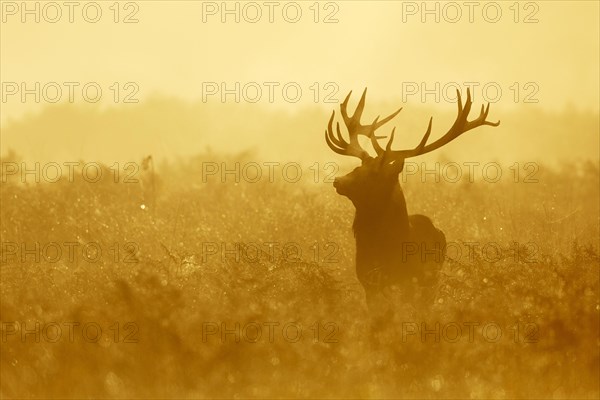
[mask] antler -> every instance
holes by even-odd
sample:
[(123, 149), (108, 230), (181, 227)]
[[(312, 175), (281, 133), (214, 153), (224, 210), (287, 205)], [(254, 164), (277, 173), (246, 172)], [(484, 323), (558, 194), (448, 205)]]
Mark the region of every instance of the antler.
[(396, 116), (402, 109), (401, 108), (379, 122), (379, 116), (369, 125), (361, 125), (360, 120), (364, 108), (367, 89), (365, 89), (354, 113), (350, 118), (347, 112), (347, 105), (352, 92), (350, 92), (340, 106), (340, 111), (345, 124), (349, 133), (349, 143), (341, 135), (339, 121), (336, 125), (336, 130), (337, 136), (333, 131), (333, 123), (335, 112), (333, 112), (328, 124), (328, 128), (325, 132), (325, 138), (328, 145), (333, 151), (339, 154), (344, 155), (354, 156), (364, 160), (370, 157), (367, 152), (360, 145), (358, 141), (358, 135), (363, 135), (369, 137), (376, 142), (380, 137), (375, 136), (375, 130)]
[(486, 108), (482, 104), (480, 114), (475, 120), (469, 121), (467, 119), (471, 109), (472, 104), (470, 90), (467, 88), (467, 98), (464, 107), (459, 90), (457, 92), (458, 115), (454, 123), (448, 132), (443, 136), (431, 144), (426, 145), (428, 139), (430, 135), (432, 126), (432, 118), (430, 118), (429, 124), (425, 134), (418, 146), (410, 150), (391, 150), (391, 146), (394, 136), (395, 128), (393, 129), (385, 150), (378, 144), (377, 139), (374, 135), (371, 138), (372, 143), (378, 155), (385, 153), (385, 157), (394, 160), (398, 160), (425, 154), (441, 147), (452, 141), (462, 134), (470, 130), (483, 125), (498, 126), (500, 121), (494, 123), (486, 120), (489, 112), (489, 102)]

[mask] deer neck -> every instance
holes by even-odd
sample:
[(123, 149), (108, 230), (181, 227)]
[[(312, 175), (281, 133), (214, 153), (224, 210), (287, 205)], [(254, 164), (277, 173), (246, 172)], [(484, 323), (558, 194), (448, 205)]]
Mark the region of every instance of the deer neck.
[(383, 198), (376, 207), (356, 207), (354, 226), (355, 235), (357, 238), (367, 233), (378, 236), (377, 232), (383, 233), (404, 232), (408, 232), (408, 214), (404, 195), (400, 186), (397, 182), (384, 200)]
[(409, 225), (405, 199), (400, 185), (396, 184), (390, 194), (388, 199), (382, 203), (380, 208), (374, 209), (365, 209), (357, 208), (353, 227), (356, 240), (356, 267), (359, 278), (378, 268), (386, 268), (390, 264), (395, 262), (394, 260), (402, 243), (409, 241)]

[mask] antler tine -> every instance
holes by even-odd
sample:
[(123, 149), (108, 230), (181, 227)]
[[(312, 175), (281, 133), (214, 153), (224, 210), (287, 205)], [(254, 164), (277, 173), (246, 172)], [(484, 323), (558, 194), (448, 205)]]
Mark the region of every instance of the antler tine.
[[(349, 139), (347, 142), (343, 137), (340, 130), (339, 123), (336, 124), (336, 134), (333, 130), (333, 122), (335, 111), (331, 116), (326, 133), (326, 141), (331, 149), (339, 154), (350, 155), (358, 157), (362, 160), (369, 158), (368, 154), (360, 145), (358, 141), (358, 135), (363, 135), (369, 137), (374, 142), (381, 137), (375, 136), (375, 130), (398, 114), (400, 109), (380, 122), (378, 116), (371, 125), (362, 125), (360, 121), (365, 107), (367, 88), (365, 88), (354, 112), (352, 116), (349, 116), (347, 108), (352, 92), (351, 90), (340, 105), (340, 112), (348, 131)], [(379, 147), (374, 148), (379, 155), (384, 150)]]
[(341, 144), (342, 147), (347, 147), (351, 144), (353, 143), (352, 138), (350, 138), (350, 143), (346, 142), (341, 133), (339, 121), (336, 124), (336, 131), (338, 140)]
[(335, 112), (333, 112), (328, 123), (328, 128), (325, 132), (325, 138), (328, 145), (333, 151), (339, 154), (345, 154), (345, 148), (349, 145), (345, 141), (341, 136), (339, 128), (339, 122), (337, 128), (338, 136), (334, 135), (333, 130), (333, 123)]
[(385, 150), (386, 155), (386, 159), (390, 158), (393, 159), (402, 159), (411, 157), (421, 152), (425, 146), (429, 137), (431, 133), (432, 127), (432, 121), (433, 117), (431, 117), (429, 121), (428, 127), (426, 132), (420, 142), (414, 149), (408, 150), (402, 150), (392, 151), (391, 147), (394, 136), (395, 128), (393, 130), (390, 137)]
[(338, 125), (338, 133), (337, 138), (333, 133), (333, 126), (332, 126), (334, 118), (335, 112), (332, 112), (332, 115), (328, 123), (328, 130), (326, 130), (326, 134), (329, 131), (330, 135), (329, 139), (335, 144), (339, 147), (342, 148), (347, 144), (344, 139), (343, 139), (339, 133), (339, 122)]
[(430, 118), (427, 130), (417, 147), (409, 150), (391, 150), (395, 131), (395, 127), (392, 131), (385, 149), (381, 147), (377, 140), (383, 137), (374, 135), (376, 130), (396, 116), (403, 109), (401, 108), (380, 121), (379, 116), (369, 125), (362, 125), (360, 121), (365, 105), (367, 89), (365, 87), (356, 109), (351, 117), (347, 114), (347, 106), (352, 92), (351, 90), (339, 107), (344, 121), (349, 133), (349, 142), (344, 139), (340, 130), (339, 123), (335, 124), (337, 136), (333, 131), (333, 122), (335, 111), (331, 116), (326, 133), (326, 142), (338, 154), (357, 156), (363, 160), (369, 157), (368, 153), (361, 147), (358, 141), (358, 135), (364, 135), (370, 138), (372, 145), (378, 156), (384, 155), (385, 159), (402, 159), (427, 153), (443, 146), (455, 139), (462, 134), (470, 130), (485, 125), (497, 127), (501, 122), (487, 122), (490, 106), (489, 102), (485, 108), (482, 104), (479, 116), (470, 122), (468, 118), (473, 103), (469, 87), (467, 91), (467, 95), (464, 104), (459, 90), (457, 90), (457, 117), (448, 132), (431, 144), (427, 144), (432, 130), (432, 118)]
[(352, 92), (351, 90), (345, 99), (340, 106), (340, 110), (346, 126), (350, 129), (351, 126), (360, 126), (360, 119), (365, 106), (367, 88), (365, 88), (360, 99), (355, 111), (351, 117), (348, 115), (347, 108), (348, 102)]
[(362, 160), (369, 157), (367, 152), (359, 146), (356, 135), (350, 135), (350, 142), (346, 142), (341, 133), (339, 122), (336, 125), (336, 135), (333, 130), (333, 121), (335, 112), (333, 112), (328, 124), (328, 128), (325, 132), (325, 136), (326, 142), (331, 149), (338, 154), (358, 157)]
[(392, 130), (391, 134), (385, 149), (386, 152), (390, 152), (391, 150), (391, 146), (394, 138), (395, 132), (395, 126)]
[[(386, 137), (384, 136), (378, 136), (374, 134), (375, 130), (376, 129), (373, 129), (370, 135), (370, 137), (372, 145), (378, 156), (382, 155), (385, 151), (379, 144), (377, 140)], [(372, 126), (377, 126), (377, 122), (379, 118), (379, 116), (375, 118), (375, 119), (371, 125)]]
[(430, 117), (430, 118), (427, 130), (425, 134), (420, 143), (415, 150), (422, 151), (426, 144), (428, 140), (431, 133), (432, 127), (432, 123), (433, 117)]
[(347, 107), (349, 99), (352, 93), (352, 89), (348, 94), (344, 100), (340, 105), (340, 111), (345, 122), (350, 119), (349, 118), (347, 112)]
[(468, 121), (468, 116), (471, 110), (472, 104), (470, 89), (467, 89), (467, 96), (466, 100), (463, 104), (460, 92), (461, 91), (457, 90), (457, 105), (458, 111), (456, 119), (448, 132), (440, 138), (431, 144), (427, 144), (432, 128), (432, 117), (430, 120), (428, 128), (419, 145), (411, 150), (405, 150), (391, 151), (391, 139), (386, 150), (386, 157), (394, 159), (402, 159), (425, 154), (443, 146), (455, 139), (462, 134), (470, 130), (483, 125), (498, 126), (500, 121), (494, 123), (486, 120), (489, 112), (490, 104), (488, 103), (487, 107), (482, 106), (479, 116), (472, 121)]
[(362, 94), (356, 109), (352, 117), (352, 120), (355, 120), (359, 125), (360, 123), (360, 119), (362, 115), (364, 108), (366, 98), (367, 88), (365, 88)]
[(497, 126), (501, 123), (499, 121), (495, 123), (488, 121), (486, 119), (488, 115), (490, 106), (489, 102), (485, 108), (483, 104), (481, 107), (480, 115), (474, 120), (467, 123), (468, 130), (480, 125)]
[(472, 103), (470, 91), (470, 88), (467, 88), (467, 98), (465, 103), (463, 107), (460, 91), (457, 88), (457, 95), (458, 113), (457, 117), (453, 126), (457, 125), (462, 124), (466, 121), (471, 109)]
[(330, 148), (332, 150), (336, 153), (338, 154), (345, 155), (345, 150), (341, 148), (337, 147), (338, 146), (334, 144), (330, 138), (330, 134), (329, 136), (327, 129), (325, 132), (325, 138), (326, 142)]
[(448, 132), (436, 141), (423, 147), (419, 153), (414, 155), (419, 155), (427, 153), (443, 146), (450, 142), (462, 134), (472, 129), (483, 125), (498, 126), (500, 121), (493, 123), (486, 120), (489, 110), (489, 102), (487, 107), (482, 109), (479, 116), (475, 119), (471, 121), (468, 121), (468, 116), (470, 112), (472, 104), (470, 89), (467, 89), (467, 98), (463, 107), (459, 89), (457, 93), (458, 115), (454, 123)]
[(375, 122), (372, 124), (375, 130), (377, 129), (392, 119), (402, 111), (403, 108), (402, 107), (381, 121), (377, 123)]
[(378, 144), (377, 139), (383, 138), (386, 136), (377, 136), (374, 134), (376, 129), (377, 129), (395, 117), (403, 109), (402, 107), (387, 117), (382, 120), (383, 121), (378, 122), (379, 116), (375, 119), (371, 125), (372, 130), (370, 132), (369, 136), (371, 140), (372, 145), (378, 156), (380, 156), (386, 151)]
[(332, 131), (326, 130), (325, 135), (326, 142), (331, 149), (336, 153), (341, 155), (345, 155), (354, 156), (362, 159), (369, 156), (363, 149), (349, 145), (341, 145), (341, 146), (334, 142), (335, 138)]

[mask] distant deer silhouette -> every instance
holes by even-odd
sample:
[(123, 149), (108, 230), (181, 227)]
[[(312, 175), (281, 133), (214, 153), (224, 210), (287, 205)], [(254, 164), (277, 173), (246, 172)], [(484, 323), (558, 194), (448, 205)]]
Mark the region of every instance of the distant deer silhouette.
[[(398, 178), (407, 158), (418, 156), (440, 148), (467, 131), (483, 125), (498, 126), (500, 121), (493, 123), (486, 120), (490, 107), (482, 107), (479, 117), (472, 121), (467, 120), (472, 105), (471, 96), (468, 89), (466, 102), (463, 107), (460, 93), (457, 89), (458, 116), (449, 131), (433, 143), (427, 144), (432, 128), (432, 117), (425, 134), (418, 146), (410, 150), (391, 150), (395, 129), (391, 132), (390, 138), (384, 150), (377, 141), (383, 137), (374, 135), (376, 130), (396, 116), (402, 108), (380, 121), (378, 116), (371, 125), (362, 125), (360, 120), (365, 104), (366, 88), (352, 117), (346, 112), (351, 91), (339, 108), (349, 135), (348, 143), (342, 136), (338, 121), (335, 134), (333, 130), (334, 110), (324, 135), (328, 146), (338, 154), (358, 157), (363, 163), (347, 175), (335, 179), (333, 184), (338, 194), (349, 197), (356, 209), (353, 227), (356, 243), (356, 271), (358, 279), (364, 288), (369, 305), (388, 288), (397, 287), (407, 296), (423, 293), (423, 289), (435, 287), (439, 279), (439, 275), (445, 256), (446, 239), (444, 233), (435, 227), (430, 219), (423, 215), (408, 215), (405, 199)], [(358, 135), (368, 136), (378, 156), (372, 158), (358, 143)]]

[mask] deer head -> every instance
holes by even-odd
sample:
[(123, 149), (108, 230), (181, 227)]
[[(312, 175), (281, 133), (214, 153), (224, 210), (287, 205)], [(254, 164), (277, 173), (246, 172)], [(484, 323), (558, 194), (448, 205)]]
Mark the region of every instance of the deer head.
[[(385, 149), (380, 146), (378, 140), (386, 137), (374, 135), (376, 130), (396, 116), (402, 108), (380, 121), (378, 116), (370, 125), (362, 125), (360, 121), (364, 109), (366, 93), (365, 89), (353, 115), (349, 116), (347, 112), (347, 105), (352, 92), (350, 92), (340, 106), (341, 114), (349, 134), (349, 141), (345, 140), (341, 134), (339, 121), (336, 125), (336, 132), (332, 131), (335, 111), (331, 115), (325, 135), (326, 142), (333, 151), (339, 154), (357, 157), (362, 161), (361, 165), (345, 176), (336, 178), (334, 182), (334, 186), (338, 193), (348, 197), (354, 204), (356, 208), (363, 207), (377, 207), (381, 199), (389, 198), (394, 188), (398, 183), (398, 175), (403, 170), (405, 159), (425, 154), (441, 147), (455, 139), (462, 134), (470, 130), (483, 125), (498, 126), (500, 122), (493, 123), (486, 120), (489, 110), (489, 103), (486, 108), (482, 107), (479, 117), (471, 121), (467, 120), (472, 104), (470, 92), (468, 89), (466, 103), (462, 105), (461, 94), (457, 89), (458, 115), (455, 122), (447, 133), (433, 143), (427, 144), (432, 128), (432, 118), (430, 118), (428, 127), (419, 145), (412, 149), (406, 150), (392, 150), (392, 144), (395, 133), (395, 127), (392, 131)], [(359, 134), (369, 137), (377, 157), (371, 157), (360, 145), (358, 141)]]

